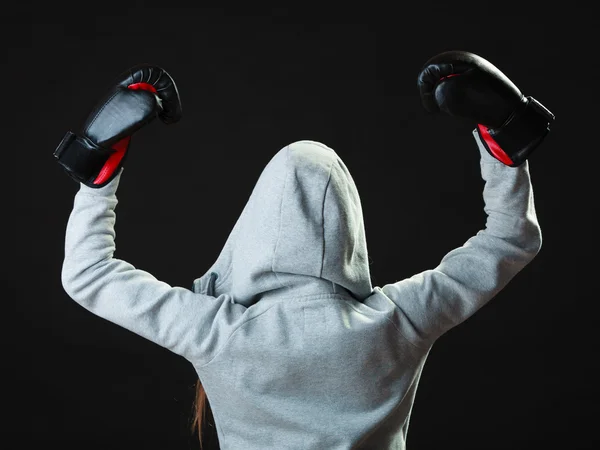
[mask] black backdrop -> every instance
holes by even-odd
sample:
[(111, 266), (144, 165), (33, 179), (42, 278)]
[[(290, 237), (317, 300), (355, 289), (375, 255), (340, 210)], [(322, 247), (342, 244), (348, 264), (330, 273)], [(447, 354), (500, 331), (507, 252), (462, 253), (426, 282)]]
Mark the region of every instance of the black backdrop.
[[(541, 253), (506, 289), (470, 319), (441, 338), (431, 352), (418, 390), (408, 437), (409, 449), (592, 449), (600, 443), (594, 432), (597, 377), (593, 373), (597, 349), (593, 269), (595, 265), (594, 127), (588, 123), (599, 72), (594, 33), (598, 23), (590, 10), (499, 4), (458, 6), (453, 2), (357, 9), (341, 8), (240, 10), (154, 4), (102, 2), (80, 9), (55, 5), (8, 10), (1, 20), (4, 47), (3, 78), (6, 189), (13, 194), (3, 211), (9, 257), (3, 263), (3, 284), (10, 289), (3, 301), (15, 307), (4, 315), (6, 396), (3, 440), (28, 449), (57, 444), (57, 448), (118, 449), (197, 449), (198, 441), (188, 432), (196, 373), (185, 359), (85, 311), (66, 295), (60, 283), (65, 227), (77, 187), (58, 167), (51, 154), (66, 131), (77, 127), (114, 77), (130, 66), (145, 61), (164, 66), (176, 79), (183, 103), (184, 119), (168, 128), (157, 122), (136, 134), (118, 193), (117, 256), (173, 285), (187, 287), (213, 263), (264, 165), (282, 146), (299, 139), (319, 140), (334, 148), (346, 162), (361, 192), (374, 282), (380, 286), (437, 265), (441, 257), (480, 229), (484, 224), (477, 150), (471, 136), (471, 124), (424, 113), (419, 101), (415, 76), (426, 59), (443, 50), (462, 49), (482, 55), (504, 71), (528, 95), (534, 95), (558, 117), (546, 142), (530, 159), (538, 215), (545, 239)], [(218, 449), (215, 429), (209, 416), (204, 448)]]

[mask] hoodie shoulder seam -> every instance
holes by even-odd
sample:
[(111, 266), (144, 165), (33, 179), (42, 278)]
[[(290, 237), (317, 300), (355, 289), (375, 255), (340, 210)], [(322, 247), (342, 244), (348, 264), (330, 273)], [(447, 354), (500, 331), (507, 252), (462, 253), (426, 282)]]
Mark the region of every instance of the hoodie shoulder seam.
[(255, 319), (261, 316), (274, 307), (277, 304), (273, 304), (266, 309), (260, 313), (254, 316), (249, 318), (238, 325), (230, 334), (226, 340), (219, 349), (218, 349), (210, 360), (197, 367), (199, 369), (200, 369), (211, 363), (214, 359), (218, 357), (222, 351), (226, 348), (229, 342), (238, 330)]

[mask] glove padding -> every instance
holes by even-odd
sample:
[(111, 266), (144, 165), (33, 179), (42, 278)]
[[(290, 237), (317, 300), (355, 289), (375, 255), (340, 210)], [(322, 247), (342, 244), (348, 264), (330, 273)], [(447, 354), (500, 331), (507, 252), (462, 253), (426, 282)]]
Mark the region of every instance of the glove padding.
[(120, 74), (113, 87), (96, 106), (89, 115), (82, 128), (82, 132), (78, 134), (68, 131), (58, 146), (53, 155), (71, 178), (92, 188), (100, 188), (106, 185), (116, 176), (126, 159), (132, 135), (157, 117), (167, 124), (176, 123), (182, 117), (182, 108), (177, 88), (173, 79), (165, 70), (157, 66), (142, 63)]
[(504, 74), (488, 61), (472, 53), (460, 51), (448, 51), (437, 55), (426, 62), (418, 76), (418, 86), (423, 106), (429, 112), (435, 113), (441, 111), (453, 116), (461, 117), (474, 122), (487, 150), (492, 156), (508, 166), (516, 167), (523, 163), (549, 132), (549, 125), (554, 119), (554, 115), (536, 100), (531, 97), (524, 97), (518, 87)]

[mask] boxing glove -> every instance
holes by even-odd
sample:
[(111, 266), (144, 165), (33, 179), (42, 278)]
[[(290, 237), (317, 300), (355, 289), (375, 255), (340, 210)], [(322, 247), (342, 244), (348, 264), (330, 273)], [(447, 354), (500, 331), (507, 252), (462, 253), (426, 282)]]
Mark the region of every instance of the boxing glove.
[(174, 80), (164, 69), (153, 65), (143, 64), (131, 68), (120, 75), (115, 81), (113, 86), (93, 109), (83, 124), (80, 133), (67, 132), (53, 154), (57, 161), (71, 178), (92, 188), (101, 188), (110, 182), (117, 174), (125, 162), (128, 152), (132, 135), (137, 131), (158, 117), (166, 124), (171, 124), (180, 120), (182, 113), (181, 101)]
[(472, 53), (461, 51), (449, 51), (438, 54), (427, 61), (418, 75), (418, 86), (423, 107), (429, 112), (441, 112), (473, 121), (480, 136), (489, 154), (506, 165), (516, 167), (522, 164), (540, 144), (549, 131), (554, 115), (533, 97), (525, 97), (514, 83), (496, 67), (482, 57)]

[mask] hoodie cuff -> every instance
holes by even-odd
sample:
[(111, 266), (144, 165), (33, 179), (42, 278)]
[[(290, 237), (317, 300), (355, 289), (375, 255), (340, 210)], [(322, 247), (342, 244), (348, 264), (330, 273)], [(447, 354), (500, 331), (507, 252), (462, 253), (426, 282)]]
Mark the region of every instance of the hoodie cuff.
[(504, 164), (489, 154), (485, 147), (485, 144), (482, 139), (476, 127), (472, 132), (474, 138), (478, 146), (478, 151), (479, 149), (481, 159), (479, 160), (483, 164), (494, 164), (500, 166), (504, 166)]

